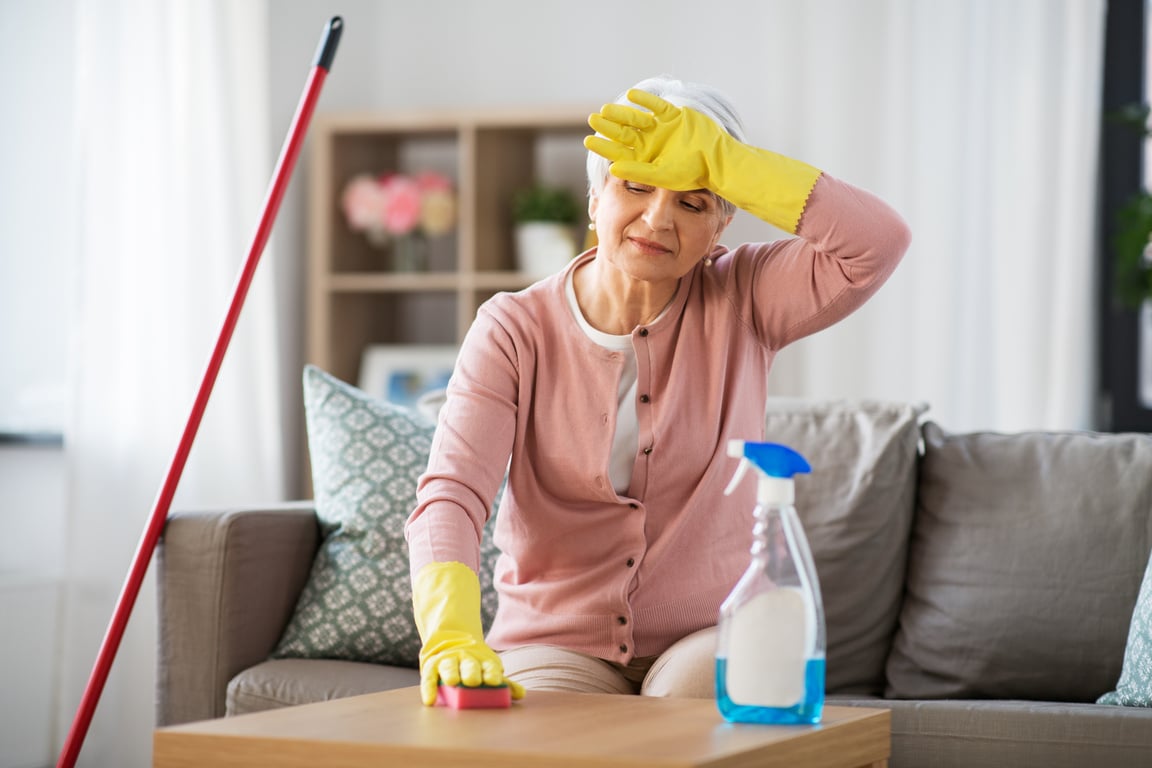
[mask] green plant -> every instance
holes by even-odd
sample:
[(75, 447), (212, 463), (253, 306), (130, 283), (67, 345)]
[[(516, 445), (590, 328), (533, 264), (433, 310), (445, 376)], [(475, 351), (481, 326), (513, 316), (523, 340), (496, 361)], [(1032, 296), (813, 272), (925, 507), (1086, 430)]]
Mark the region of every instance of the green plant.
[(568, 189), (536, 185), (516, 192), (513, 199), (513, 218), (517, 222), (547, 221), (573, 225), (578, 222), (582, 207), (575, 196)]
[[(1152, 245), (1152, 193), (1142, 190), (1126, 202), (1116, 214), (1116, 229), (1113, 237), (1114, 261), (1114, 294), (1119, 303), (1128, 308), (1138, 308), (1143, 301), (1152, 299), (1152, 263), (1146, 255)], [(1145, 104), (1128, 104), (1107, 116), (1111, 121), (1131, 128), (1147, 139), (1152, 133), (1148, 125), (1150, 106)]]
[(1117, 299), (1126, 307), (1133, 308), (1140, 306), (1145, 299), (1152, 299), (1152, 266), (1145, 255), (1150, 246), (1152, 234), (1152, 194), (1142, 191), (1131, 198), (1116, 214), (1117, 226), (1113, 241), (1115, 256), (1114, 286)]

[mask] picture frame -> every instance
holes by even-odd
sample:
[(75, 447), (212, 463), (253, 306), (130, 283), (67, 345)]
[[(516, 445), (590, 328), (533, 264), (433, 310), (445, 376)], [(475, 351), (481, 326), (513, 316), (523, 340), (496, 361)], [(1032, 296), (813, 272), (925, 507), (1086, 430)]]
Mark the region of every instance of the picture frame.
[(405, 407), (417, 409), (421, 397), (445, 388), (452, 373), (459, 348), (451, 345), (402, 345), (370, 345), (363, 349), (358, 387), (371, 396)]

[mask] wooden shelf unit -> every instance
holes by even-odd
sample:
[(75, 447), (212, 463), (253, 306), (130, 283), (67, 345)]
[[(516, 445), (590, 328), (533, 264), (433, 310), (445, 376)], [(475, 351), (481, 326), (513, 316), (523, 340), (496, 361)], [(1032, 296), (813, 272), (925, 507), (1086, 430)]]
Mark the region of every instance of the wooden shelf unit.
[[(516, 191), (535, 182), (567, 187), (582, 197), (585, 192), (583, 137), (591, 132), (585, 120), (593, 109), (558, 107), (510, 110), (413, 112), (401, 114), (319, 114), (313, 123), (310, 168), (306, 360), (342, 379), (356, 384), (363, 348), (372, 344), (459, 344), (481, 304), (497, 292), (522, 289), (534, 279), (515, 270), (511, 200)], [(339, 199), (347, 181), (357, 174), (414, 173), (427, 170), (442, 172), (456, 182), (459, 218), (453, 234), (429, 240), (428, 269), (420, 272), (389, 272), (389, 254), (346, 226)]]

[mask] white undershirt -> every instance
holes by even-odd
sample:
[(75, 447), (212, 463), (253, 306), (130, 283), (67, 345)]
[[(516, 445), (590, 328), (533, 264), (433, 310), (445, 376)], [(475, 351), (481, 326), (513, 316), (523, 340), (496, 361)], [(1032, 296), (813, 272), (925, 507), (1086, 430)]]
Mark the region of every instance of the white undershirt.
[(637, 381), (637, 365), (631, 334), (615, 335), (602, 332), (590, 325), (579, 307), (575, 294), (573, 272), (569, 272), (566, 282), (566, 296), (572, 312), (582, 330), (593, 342), (606, 349), (621, 353), (625, 362), (618, 389), (616, 428), (613, 438), (609, 460), (609, 478), (614, 489), (619, 494), (624, 495), (630, 486), (638, 445), (638, 425), (636, 405)]

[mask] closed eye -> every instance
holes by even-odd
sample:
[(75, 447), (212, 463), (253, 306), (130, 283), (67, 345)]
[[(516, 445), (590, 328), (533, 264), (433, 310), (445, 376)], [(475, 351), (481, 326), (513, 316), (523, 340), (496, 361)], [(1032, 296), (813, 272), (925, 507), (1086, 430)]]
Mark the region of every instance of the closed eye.
[(704, 196), (697, 194), (682, 198), (680, 202), (682, 206), (691, 211), (696, 212), (703, 212), (711, 210), (711, 205), (714, 199), (712, 196)]

